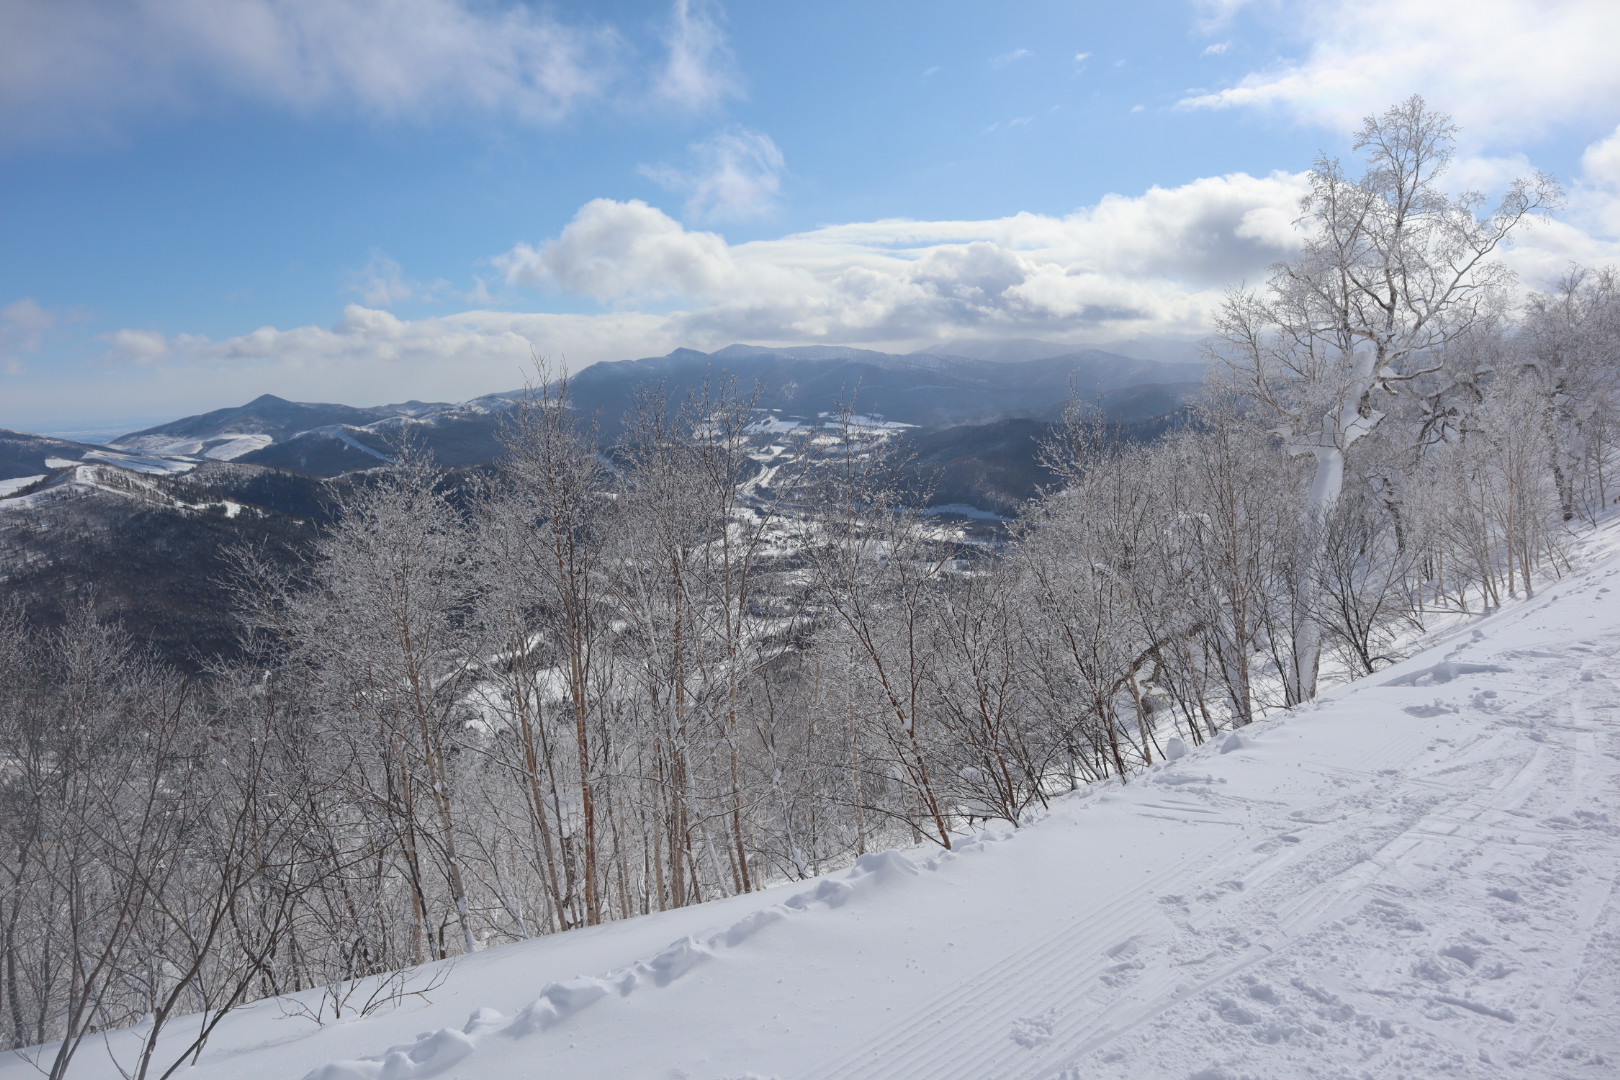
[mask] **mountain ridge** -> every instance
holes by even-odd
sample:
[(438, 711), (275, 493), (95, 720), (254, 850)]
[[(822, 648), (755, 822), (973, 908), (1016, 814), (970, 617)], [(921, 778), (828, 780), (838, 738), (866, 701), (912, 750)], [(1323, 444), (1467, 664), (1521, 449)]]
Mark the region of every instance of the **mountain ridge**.
[[(681, 347), (665, 355), (595, 363), (568, 377), (570, 401), (580, 414), (594, 419), (604, 443), (623, 435), (625, 417), (647, 394), (661, 394), (671, 407), (730, 385), (738, 396), (773, 415), (810, 422), (846, 407), (912, 427), (935, 429), (1012, 420), (1057, 421), (1071, 398), (1079, 396), (1116, 422), (1137, 423), (1173, 412), (1196, 394), (1203, 374), (1200, 366), (1022, 340), (1000, 343), (967, 342), (906, 354), (830, 345), (775, 347), (737, 343), (709, 352)], [(239, 461), (331, 477), (392, 462), (408, 432), (446, 466), (484, 464), (501, 456), (500, 425), (530, 391), (513, 389), (457, 402), (406, 401), (370, 406), (295, 401), (267, 392), (242, 405), (217, 409), (133, 431), (98, 445), (17, 433), (0, 433), (0, 483), (45, 475), (68, 464), (102, 462), (142, 471), (181, 471), (208, 460)], [(956, 355), (952, 348), (980, 352), (979, 356)]]

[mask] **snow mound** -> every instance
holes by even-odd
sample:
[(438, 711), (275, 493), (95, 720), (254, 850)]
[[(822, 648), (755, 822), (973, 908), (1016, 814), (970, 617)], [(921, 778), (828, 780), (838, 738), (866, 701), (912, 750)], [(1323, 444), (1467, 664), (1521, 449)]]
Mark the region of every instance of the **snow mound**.
[[(542, 1034), (605, 999), (624, 999), (647, 990), (667, 987), (727, 952), (740, 948), (769, 926), (814, 910), (840, 908), (854, 898), (873, 894), (940, 868), (955, 857), (950, 851), (919, 861), (899, 850), (862, 855), (847, 872), (827, 878), (781, 903), (758, 909), (721, 930), (684, 936), (656, 954), (600, 977), (582, 976), (545, 985), (537, 998), (508, 1020), (491, 1008), (480, 1008), (460, 1028), (443, 1028), (420, 1035), (413, 1043), (392, 1047), (375, 1057), (330, 1062), (309, 1072), (304, 1080), (415, 1080), (439, 1075), (496, 1039), (519, 1040)], [(959, 843), (955, 851), (974, 851), (1008, 837), (1009, 833), (986, 830)]]

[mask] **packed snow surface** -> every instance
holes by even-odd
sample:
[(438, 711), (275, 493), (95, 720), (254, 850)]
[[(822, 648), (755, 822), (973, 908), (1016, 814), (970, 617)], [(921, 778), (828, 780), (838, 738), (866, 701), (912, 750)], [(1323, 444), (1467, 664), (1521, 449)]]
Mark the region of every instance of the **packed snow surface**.
[(259, 433), (232, 433), (228, 432), (202, 438), (162, 435), (146, 435), (121, 438), (113, 445), (113, 449), (162, 457), (203, 457), (216, 460), (232, 460), (243, 455), (270, 446), (274, 440), (271, 435)]
[[(1612, 1078), (1620, 1075), (1620, 592), (1619, 530), (1586, 541), (1586, 570), (1494, 615), (1454, 628), (1407, 661), (1315, 703), (1193, 748), (1171, 740), (1166, 761), (1125, 785), (1101, 785), (1057, 801), (1039, 822), (963, 836), (954, 849), (869, 854), (847, 871), (725, 901), (489, 951), (454, 963), (438, 987), (366, 1019), (317, 1027), (283, 1004), (263, 1002), (226, 1020), (187, 1080), (359, 1080), (557, 1078), (838, 1078), (1174, 1078)], [(74, 1075), (115, 1077), (102, 1046), (86, 1047)], [(36, 1075), (15, 1059), (0, 1068), (4, 1080)]]

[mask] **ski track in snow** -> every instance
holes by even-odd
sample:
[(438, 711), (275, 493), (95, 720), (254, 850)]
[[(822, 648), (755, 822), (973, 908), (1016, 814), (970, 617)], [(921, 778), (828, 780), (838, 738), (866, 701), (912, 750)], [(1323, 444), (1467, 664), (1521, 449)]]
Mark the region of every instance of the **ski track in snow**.
[[(554, 979), (509, 1017), (488, 1008), (380, 1052), (410, 1012), (325, 1028), (309, 1043), (353, 1054), (309, 1070), (311, 1047), (245, 1021), (238, 1036), (218, 1035), (193, 1076), (354, 1080), (641, 1077), (663, 1080), (1015, 1080), (1476, 1077), (1575, 1080), (1620, 1077), (1620, 591), (1620, 527), (1587, 542), (1610, 550), (1586, 572), (1445, 638), (1405, 663), (1159, 765), (1125, 785), (1099, 785), (1058, 802), (1036, 827), (991, 829), (947, 852), (877, 853), (778, 902), (782, 889), (709, 910), (749, 913), (600, 976)], [(504, 988), (541, 983), (572, 934), (512, 948)], [(690, 908), (640, 925), (692, 927), (704, 912)], [(480, 958), (494, 972), (501, 949)]]

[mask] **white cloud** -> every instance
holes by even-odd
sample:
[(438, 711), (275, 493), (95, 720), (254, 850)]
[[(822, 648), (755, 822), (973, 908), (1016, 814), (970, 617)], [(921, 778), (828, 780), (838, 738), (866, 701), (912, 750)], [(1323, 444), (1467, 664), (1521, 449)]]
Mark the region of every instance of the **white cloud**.
[(0, 356), (13, 356), (37, 350), (47, 332), (58, 324), (61, 315), (44, 308), (33, 298), (24, 298), (0, 307)]
[(717, 8), (703, 0), (676, 0), (665, 38), (669, 56), (654, 90), (660, 98), (681, 108), (696, 111), (711, 109), (730, 97), (740, 96), (741, 88), (724, 34), (719, 24)]
[(689, 147), (692, 164), (686, 169), (665, 164), (642, 167), (642, 173), (664, 186), (686, 196), (686, 217), (699, 221), (733, 221), (759, 218), (774, 209), (785, 166), (783, 155), (772, 139), (763, 133), (739, 127), (725, 130)]
[(778, 239), (731, 245), (716, 233), (690, 230), (647, 203), (598, 200), (586, 205), (560, 235), (537, 247), (523, 244), (497, 259), (512, 284), (558, 289), (618, 307), (680, 300), (684, 309), (666, 316), (675, 339), (703, 348), (737, 340), (895, 344), (977, 332), (1100, 339), (1140, 332), (1196, 333), (1227, 283), (1258, 274), (1298, 243), (1292, 226), (1303, 181), (1297, 174), (1258, 178), (1237, 174), (1129, 197), (1113, 196), (1066, 217), (1026, 214), (987, 221), (884, 221), (827, 227)]
[(1224, 54), (1230, 47), (1230, 43), (1225, 41), (1213, 43), (1207, 46), (1202, 50), (1201, 55), (1207, 56)]
[[(1228, 282), (1258, 275), (1297, 244), (1290, 222), (1304, 183), (1296, 173), (1256, 178), (1237, 173), (1131, 197), (1113, 196), (1065, 217), (1025, 213), (986, 221), (880, 221), (831, 226), (769, 240), (732, 244), (716, 233), (686, 228), (661, 210), (640, 202), (592, 201), (556, 236), (536, 246), (522, 245), (495, 260), (509, 283), (562, 291), (600, 302), (596, 313), (560, 314), (479, 311), (410, 320), (370, 305), (351, 304), (332, 326), (266, 327), (225, 339), (131, 328), (109, 333), (99, 387), (116, 387), (121, 410), (173, 414), (272, 391), (285, 396), (364, 403), (412, 397), (452, 401), (521, 385), (534, 354), (577, 368), (594, 361), (663, 354), (678, 346), (712, 349), (740, 340), (765, 344), (846, 343), (907, 350), (962, 336), (1034, 336), (1081, 345), (1146, 333), (1199, 334)], [(42, 409), (49, 392), (42, 386), (12, 399)]]
[(709, 296), (729, 288), (739, 272), (726, 241), (716, 233), (689, 231), (662, 211), (639, 200), (623, 202), (600, 198), (583, 206), (559, 236), (536, 248), (523, 244), (494, 260), (511, 284), (552, 287), (601, 301)]
[(1567, 204), (1554, 220), (1539, 222), (1525, 231), (1503, 258), (1518, 272), (1525, 287), (1548, 289), (1574, 264), (1589, 266), (1620, 264), (1620, 127), (1613, 132), (1585, 148), (1581, 171), (1567, 189)]
[(133, 117), (183, 113), (232, 97), (297, 112), (329, 108), (389, 119), (415, 120), (452, 111), (483, 110), (538, 124), (558, 120), (588, 102), (645, 103), (648, 97), (683, 108), (708, 108), (738, 92), (730, 57), (714, 8), (700, 0), (674, 0), (661, 70), (650, 80), (638, 75), (631, 45), (615, 26), (520, 0), (8, 0), (0, 5), (0, 141), (37, 140), (116, 131)]
[[(170, 339), (160, 331), (125, 328), (107, 335), (108, 348), (106, 357), (110, 362), (139, 365), (151, 365), (170, 358), (173, 353)], [(187, 336), (187, 341), (194, 340)]]
[(989, 61), (990, 66), (997, 69), (1005, 67), (1033, 56), (1032, 50), (1020, 47), (992, 57)]
[(449, 290), (449, 283), (442, 281), (424, 283), (406, 278), (399, 263), (382, 252), (374, 250), (366, 266), (350, 278), (349, 290), (358, 294), (365, 303), (374, 307), (390, 307), (413, 300), (430, 298)]
[[(1248, 106), (1274, 108), (1301, 120), (1346, 130), (1410, 92), (1420, 92), (1437, 108), (1454, 116), (1470, 136), (1484, 142), (1543, 133), (1550, 124), (1609, 116), (1620, 89), (1620, 64), (1615, 63), (1612, 44), (1620, 38), (1620, 5), (1611, 0), (1375, 0), (1302, 0), (1298, 3), (1254, 5), (1284, 36), (1304, 41), (1303, 57), (1246, 75), (1234, 86), (1184, 99), (1182, 105), (1199, 108)], [(1231, 0), (1209, 0), (1210, 25), (1223, 25), (1240, 4)]]
[(1082, 65), (1093, 56), (1092, 52), (1087, 51), (1075, 54), (1074, 59), (1074, 63)]
[(1195, 0), (1194, 6), (1200, 11), (1199, 25), (1207, 32), (1213, 32), (1227, 26), (1241, 9), (1252, 4), (1255, 0)]
[(1620, 126), (1614, 132), (1587, 147), (1582, 157), (1583, 178), (1588, 183), (1620, 190)]
[(87, 321), (88, 315), (81, 309), (51, 309), (43, 306), (34, 298), (22, 298), (0, 307), (0, 374), (15, 375), (21, 374), (26, 366), (24, 358), (39, 351), (50, 333), (65, 325)]
[[(763, 344), (845, 343), (907, 351), (962, 337), (1031, 337), (1082, 345), (1147, 335), (1201, 335), (1230, 284), (1262, 281), (1270, 265), (1296, 251), (1300, 237), (1294, 225), (1306, 177), (1292, 172), (1259, 177), (1238, 173), (1128, 196), (1112, 195), (1063, 217), (1026, 213), (990, 220), (887, 220), (830, 226), (773, 239), (732, 244), (716, 232), (691, 229), (644, 201), (593, 200), (556, 236), (537, 245), (521, 245), (494, 260), (509, 284), (567, 293), (600, 303), (596, 313), (561, 314), (472, 311), (437, 318), (404, 319), (374, 306), (351, 305), (331, 327), (264, 328), (224, 340), (130, 328), (107, 337), (112, 374), (136, 364), (149, 381), (131, 384), (171, 413), (181, 400), (203, 407), (265, 391), (358, 402), (410, 397), (452, 400), (521, 385), (533, 353), (576, 368), (592, 362), (666, 353), (677, 346), (711, 349), (739, 341)], [(1503, 256), (1529, 288), (1547, 287), (1574, 261), (1589, 264), (1620, 260), (1620, 246), (1575, 216), (1527, 227)], [(1592, 146), (1578, 190), (1612, 208), (1619, 185), (1620, 133)], [(1513, 158), (1468, 163), (1487, 180), (1520, 163)], [(12, 306), (14, 324), (37, 326), (33, 308)]]
[(535, 355), (577, 368), (590, 362), (666, 352), (676, 344), (664, 318), (637, 313), (597, 315), (540, 314), (470, 311), (452, 316), (409, 320), (359, 305), (349, 305), (332, 327), (263, 328), (224, 340), (189, 334), (170, 335), (148, 330), (122, 330), (107, 336), (108, 379), (117, 379), (124, 366), (134, 364), (148, 370), (147, 386), (184, 382), (186, 396), (201, 392), (225, 400), (270, 389), (279, 394), (364, 403), (418, 397), (453, 400), (521, 385)]

